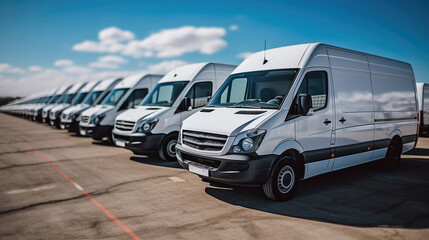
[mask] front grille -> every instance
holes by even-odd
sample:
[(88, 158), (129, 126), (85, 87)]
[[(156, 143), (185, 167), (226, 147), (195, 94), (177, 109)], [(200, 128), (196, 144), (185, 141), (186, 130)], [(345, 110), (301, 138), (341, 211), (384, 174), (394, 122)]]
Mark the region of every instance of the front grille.
[(90, 117), (88, 116), (82, 116), (81, 119), (82, 123), (89, 123)]
[(131, 141), (131, 137), (129, 136), (125, 136), (114, 134), (114, 138), (119, 139), (124, 141), (129, 142)]
[(219, 168), (221, 161), (217, 160), (213, 160), (205, 158), (193, 156), (182, 152), (181, 155), (183, 160), (185, 161), (189, 161), (201, 164), (207, 166), (215, 168)]
[(115, 125), (116, 129), (123, 131), (132, 131), (134, 127), (135, 123), (136, 122), (129, 121), (117, 120)]
[(208, 151), (221, 151), (224, 146), (227, 139), (227, 135), (223, 135), (201, 132), (184, 130), (183, 133), (183, 144), (196, 149)]

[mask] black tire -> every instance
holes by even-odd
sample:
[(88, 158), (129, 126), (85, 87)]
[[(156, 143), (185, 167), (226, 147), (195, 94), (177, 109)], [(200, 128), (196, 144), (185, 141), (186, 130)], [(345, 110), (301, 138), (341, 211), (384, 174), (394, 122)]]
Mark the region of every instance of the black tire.
[(390, 170), (394, 170), (398, 168), (400, 164), (402, 149), (402, 144), (400, 139), (398, 138), (393, 138), (391, 142), (386, 154), (384, 161), (384, 165), (385, 169)]
[(167, 161), (176, 161), (176, 152), (175, 147), (177, 143), (178, 135), (175, 133), (173, 133), (166, 136), (159, 150), (159, 156), (162, 160)]
[(112, 131), (109, 131), (108, 135), (107, 136), (107, 140), (108, 144), (112, 145), (116, 145), (115, 144), (113, 140), (113, 135)]
[(266, 183), (262, 185), (263, 190), (266, 196), (271, 199), (277, 201), (286, 201), (290, 199), (294, 194), (297, 188), (299, 181), (298, 173), (295, 159), (288, 156), (284, 156), (278, 161), (271, 173)]

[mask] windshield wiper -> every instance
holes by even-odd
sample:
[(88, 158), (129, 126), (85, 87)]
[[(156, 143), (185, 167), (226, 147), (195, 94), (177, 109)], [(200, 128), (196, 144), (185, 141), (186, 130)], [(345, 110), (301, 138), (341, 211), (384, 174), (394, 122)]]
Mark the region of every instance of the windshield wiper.
[(237, 105), (234, 105), (226, 107), (229, 108), (253, 108), (262, 109), (262, 107), (260, 106), (255, 106), (243, 105), (239, 105), (235, 106)]

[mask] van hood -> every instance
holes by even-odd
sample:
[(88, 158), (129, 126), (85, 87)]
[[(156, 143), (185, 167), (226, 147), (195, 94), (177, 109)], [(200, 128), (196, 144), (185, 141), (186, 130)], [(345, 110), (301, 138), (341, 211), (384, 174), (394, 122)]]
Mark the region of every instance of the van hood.
[(56, 106), (58, 105), (55, 104), (50, 104), (46, 106), (43, 108), (43, 111), (48, 111), (55, 107)]
[(206, 108), (189, 117), (183, 122), (182, 129), (187, 130), (213, 133), (231, 136), (235, 136), (244, 131), (255, 128), (263, 121), (269, 117), (277, 111), (277, 109), (254, 109), (232, 108)]
[(69, 104), (60, 104), (51, 109), (51, 112), (55, 112), (63, 110), (63, 109), (68, 107), (69, 106), (71, 105)]
[(169, 109), (171, 108), (169, 107), (149, 106), (137, 106), (136, 108), (130, 109), (127, 110), (117, 116), (116, 119), (117, 120), (131, 121), (136, 122), (141, 119), (150, 118), (155, 118), (155, 117)]
[(106, 105), (97, 105), (85, 110), (82, 114), (82, 116), (88, 116), (90, 117), (94, 115), (94, 116), (99, 115), (108, 111), (114, 108), (114, 106)]
[(78, 112), (83, 110), (84, 109), (89, 107), (89, 105), (87, 104), (80, 104), (72, 106), (71, 106), (63, 111), (63, 113), (68, 115), (69, 114)]

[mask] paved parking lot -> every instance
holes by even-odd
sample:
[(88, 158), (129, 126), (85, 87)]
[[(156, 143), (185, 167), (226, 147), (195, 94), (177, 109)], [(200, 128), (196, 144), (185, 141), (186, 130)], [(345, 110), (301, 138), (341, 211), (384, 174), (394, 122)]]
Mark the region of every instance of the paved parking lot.
[(128, 150), (117, 148), (40, 124), (0, 113), (0, 239), (131, 239), (252, 239), (429, 239), (429, 138), (420, 138), (417, 148), (403, 157), (401, 168), (396, 171), (384, 171), (374, 163), (367, 164), (302, 181), (295, 196), (291, 201), (279, 203), (266, 199), (259, 188), (231, 187), (205, 182), (183, 169), (175, 162), (164, 162), (153, 157), (135, 156)]

